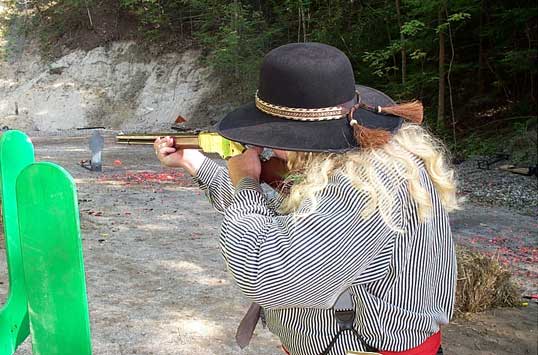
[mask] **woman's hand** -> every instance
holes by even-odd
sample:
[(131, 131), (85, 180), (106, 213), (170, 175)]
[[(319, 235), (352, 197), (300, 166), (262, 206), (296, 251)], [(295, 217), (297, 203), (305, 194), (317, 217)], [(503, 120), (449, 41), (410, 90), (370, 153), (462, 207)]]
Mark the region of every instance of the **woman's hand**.
[(175, 149), (174, 139), (170, 137), (164, 137), (162, 138), (157, 138), (154, 143), (155, 152), (157, 157), (162, 164), (168, 167), (180, 167), (185, 169), (193, 176), (196, 174), (205, 157), (202, 153), (195, 149)]
[(228, 169), (230, 178), (233, 185), (236, 186), (242, 179), (246, 177), (250, 177), (258, 181), (260, 180), (261, 168), (261, 164), (259, 156), (264, 149), (259, 147), (254, 147), (246, 150), (243, 154), (233, 157), (228, 160)]

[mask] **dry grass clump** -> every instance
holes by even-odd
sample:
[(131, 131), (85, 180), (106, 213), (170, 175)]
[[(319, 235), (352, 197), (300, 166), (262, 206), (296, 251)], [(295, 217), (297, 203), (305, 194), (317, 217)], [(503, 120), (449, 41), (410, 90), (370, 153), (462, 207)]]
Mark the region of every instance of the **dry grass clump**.
[(511, 279), (511, 273), (500, 265), (495, 257), (490, 256), (475, 252), (463, 247), (458, 247), (456, 251), (458, 263), (458, 279), (456, 293), (455, 315), (459, 316), (463, 314), (484, 311), (488, 309), (499, 307), (512, 307), (517, 305), (520, 297), (520, 293)]

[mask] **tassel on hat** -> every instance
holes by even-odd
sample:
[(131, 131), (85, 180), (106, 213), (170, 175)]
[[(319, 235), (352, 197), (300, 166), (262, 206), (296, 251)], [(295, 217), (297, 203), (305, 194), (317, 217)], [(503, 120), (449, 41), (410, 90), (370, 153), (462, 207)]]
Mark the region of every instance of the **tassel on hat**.
[(417, 100), (392, 106), (383, 107), (379, 106), (377, 108), (377, 112), (382, 113), (394, 115), (405, 119), (413, 123), (421, 124), (423, 120), (423, 106), (421, 102)]
[(362, 148), (377, 148), (382, 146), (390, 141), (391, 134), (387, 131), (380, 129), (372, 129), (361, 125), (353, 117), (354, 111), (360, 107), (383, 114), (394, 115), (416, 124), (421, 124), (423, 120), (423, 106), (421, 102), (415, 99), (414, 101), (391, 106), (381, 107), (382, 106), (373, 107), (360, 103), (352, 107), (349, 113), (350, 124), (353, 128), (354, 135), (356, 140)]
[(362, 149), (371, 148), (376, 148), (381, 146), (385, 144), (390, 140), (391, 134), (387, 131), (378, 129), (374, 129), (368, 128), (356, 123), (357, 124), (352, 124), (354, 136), (356, 140)]

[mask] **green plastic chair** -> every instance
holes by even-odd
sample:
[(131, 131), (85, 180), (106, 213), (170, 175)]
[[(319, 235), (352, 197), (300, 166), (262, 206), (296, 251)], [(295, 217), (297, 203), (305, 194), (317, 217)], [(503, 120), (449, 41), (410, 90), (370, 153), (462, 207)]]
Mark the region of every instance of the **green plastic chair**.
[(0, 311), (0, 355), (10, 355), (14, 353), (17, 347), (25, 340), (29, 333), (27, 305), (27, 300), (21, 256), (18, 219), (16, 200), (16, 179), (21, 171), (27, 166), (34, 162), (34, 150), (30, 139), (23, 133), (19, 131), (7, 131), (0, 136), (0, 176), (5, 245), (9, 282), (9, 291), (6, 301)]
[(68, 172), (53, 163), (41, 162), (29, 165), (21, 172), (17, 180), (16, 187), (22, 258), (26, 285), (33, 354), (40, 355), (91, 355), (91, 337), (82, 250), (78, 207), (75, 184)]

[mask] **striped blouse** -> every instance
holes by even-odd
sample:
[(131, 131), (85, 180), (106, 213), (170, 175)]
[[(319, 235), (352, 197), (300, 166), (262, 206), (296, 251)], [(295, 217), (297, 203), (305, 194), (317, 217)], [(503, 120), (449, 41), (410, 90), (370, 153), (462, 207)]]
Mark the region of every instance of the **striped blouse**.
[[(365, 207), (367, 196), (354, 188), (346, 177), (336, 174), (330, 178), (327, 187), (317, 194), (318, 204), (315, 212), (298, 216), (303, 208), (308, 209), (308, 201), (294, 214), (281, 215), (277, 211), (281, 198), (269, 199), (255, 180), (246, 177), (234, 188), (225, 169), (206, 157), (195, 178), (217, 211), (224, 215), (220, 235), (222, 253), (229, 270), (243, 293), (264, 308), (268, 329), (279, 337), (285, 348), (293, 355), (319, 355), (339, 330), (331, 308), (340, 294), (347, 289), (351, 292), (356, 311), (355, 328), (367, 343), (377, 349), (389, 351), (403, 351), (419, 345), (448, 322), (453, 310), (456, 276), (456, 259), (448, 218), (422, 162), (416, 159), (421, 171), (421, 184), (429, 191), (433, 208), (432, 217), (420, 224), (416, 206), (409, 193), (405, 181), (391, 188), (391, 193), (397, 194), (393, 216), (396, 223), (404, 232), (398, 233), (388, 227), (377, 212), (366, 220), (360, 217), (360, 211)], [(365, 351), (353, 332), (343, 332), (329, 355), (344, 355), (347, 350)]]

